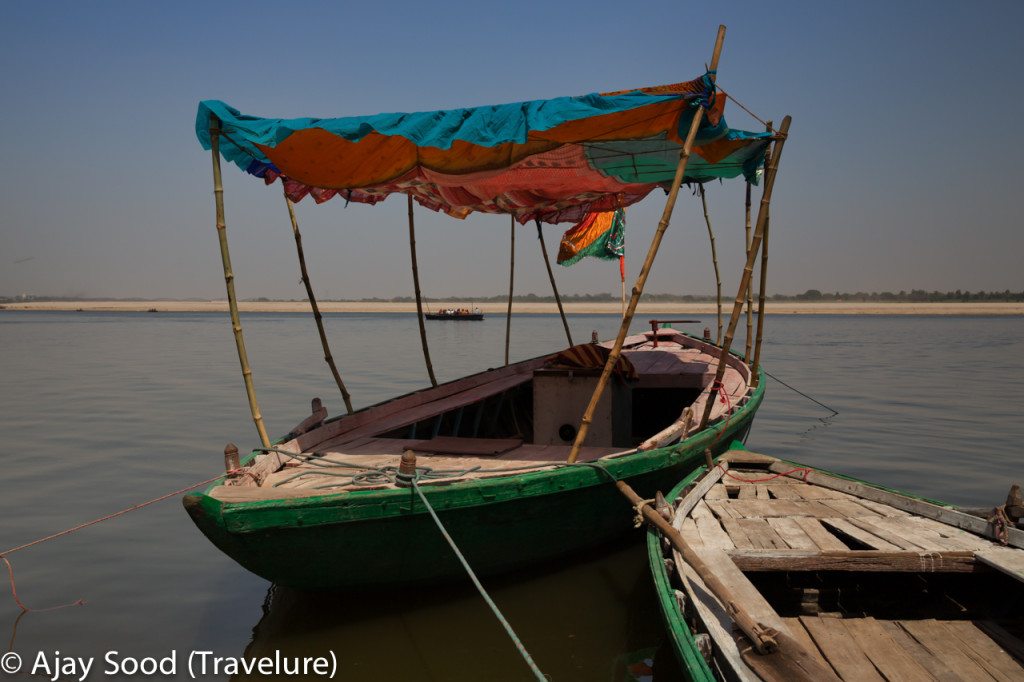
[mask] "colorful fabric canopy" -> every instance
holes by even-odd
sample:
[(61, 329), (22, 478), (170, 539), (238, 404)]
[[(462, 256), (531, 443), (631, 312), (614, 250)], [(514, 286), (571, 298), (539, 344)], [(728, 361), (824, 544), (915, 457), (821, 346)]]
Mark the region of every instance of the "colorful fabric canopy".
[(373, 204), (396, 192), (412, 194), (421, 205), (461, 218), (474, 211), (514, 214), (521, 223), (535, 218), (546, 222), (577, 222), (588, 212), (614, 209), (637, 202), (658, 186), (666, 186), (672, 181), (686, 132), (698, 107), (707, 109), (687, 171), (687, 183), (742, 176), (755, 183), (769, 135), (729, 129), (722, 116), (725, 98), (715, 96), (713, 81), (706, 75), (693, 81), (644, 89), (455, 110), (322, 119), (270, 119), (244, 115), (219, 100), (201, 101), (195, 126), (203, 148), (210, 149), (210, 116), (221, 120), (221, 156), (269, 184), (280, 178), (293, 202), (310, 195), (319, 203), (340, 195), (345, 200)]

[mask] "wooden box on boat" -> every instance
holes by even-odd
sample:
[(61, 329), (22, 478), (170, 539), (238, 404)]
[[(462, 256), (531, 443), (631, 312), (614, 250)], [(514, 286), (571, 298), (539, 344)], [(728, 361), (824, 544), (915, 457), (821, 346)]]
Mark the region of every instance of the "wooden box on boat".
[[(1024, 532), (1007, 528), (1007, 546), (999, 544), (989, 521), (933, 502), (740, 449), (725, 454), (710, 473), (702, 466), (670, 492), (672, 526), (730, 594), (725, 602), (657, 531), (648, 532), (648, 550), (655, 587), (675, 652), (691, 679), (992, 680), (1024, 679)], [(759, 654), (733, 621), (734, 606), (779, 639), (778, 651)], [(697, 639), (709, 640), (711, 656), (700, 654)]]

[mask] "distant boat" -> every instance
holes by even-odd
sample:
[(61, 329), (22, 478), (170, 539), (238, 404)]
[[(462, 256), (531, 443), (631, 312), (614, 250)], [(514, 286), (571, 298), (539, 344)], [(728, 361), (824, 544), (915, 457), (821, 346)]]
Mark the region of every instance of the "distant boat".
[(454, 308), (446, 308), (433, 313), (426, 313), (425, 316), (427, 320), (455, 320), (480, 321), (485, 318), (479, 308), (475, 308), (471, 310), (463, 308), (456, 309)]

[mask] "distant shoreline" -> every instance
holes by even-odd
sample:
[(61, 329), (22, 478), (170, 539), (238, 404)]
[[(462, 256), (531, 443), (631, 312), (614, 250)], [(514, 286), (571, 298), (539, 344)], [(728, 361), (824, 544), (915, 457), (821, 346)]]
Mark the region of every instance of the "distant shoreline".
[[(1016, 302), (986, 303), (982, 302), (892, 303), (866, 302), (768, 302), (765, 307), (768, 314), (888, 315), (1001, 316), (1024, 316), (1024, 303)], [(111, 312), (135, 313), (140, 312), (228, 312), (227, 300), (199, 301), (162, 301), (48, 301), (10, 302), (2, 304), (4, 310)], [(414, 302), (322, 302), (319, 309), (326, 313), (412, 313), (416, 310)], [(715, 303), (657, 303), (640, 303), (637, 315), (659, 314), (714, 315), (716, 311)], [(238, 304), (242, 313), (311, 313), (309, 304), (303, 301), (249, 301)], [(566, 312), (572, 314), (615, 314), (620, 312), (620, 304), (612, 302), (565, 303)], [(448, 307), (477, 307), (487, 314), (496, 315), (506, 313), (506, 304), (495, 302), (472, 304), (456, 301), (432, 301), (428, 304), (431, 310)], [(558, 314), (554, 302), (513, 302), (513, 313)], [(732, 301), (723, 301), (723, 313), (727, 316), (731, 311)]]

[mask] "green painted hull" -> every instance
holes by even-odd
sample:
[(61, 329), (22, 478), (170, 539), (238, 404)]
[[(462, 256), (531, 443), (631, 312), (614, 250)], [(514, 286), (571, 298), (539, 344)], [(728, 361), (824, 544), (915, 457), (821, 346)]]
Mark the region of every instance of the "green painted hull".
[[(215, 545), (248, 570), (278, 584), (306, 590), (341, 589), (362, 586), (452, 581), (464, 579), (464, 572), (413, 491), (392, 489), (360, 491), (303, 498), (225, 504), (204, 493), (187, 495), (182, 502), (196, 524)], [(422, 487), (423, 492), (474, 569), (484, 576), (552, 560), (608, 542), (632, 529), (632, 512), (607, 475), (585, 464), (520, 475)], [(673, 446), (602, 461), (603, 467), (616, 478), (627, 480), (641, 495), (652, 496), (656, 490), (667, 490), (701, 463), (705, 447), (719, 455), (732, 440), (744, 436), (763, 397), (763, 381), (748, 401), (725, 423), (719, 423)]]

